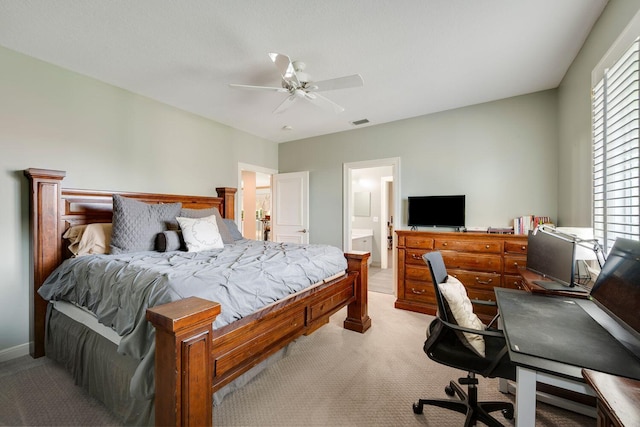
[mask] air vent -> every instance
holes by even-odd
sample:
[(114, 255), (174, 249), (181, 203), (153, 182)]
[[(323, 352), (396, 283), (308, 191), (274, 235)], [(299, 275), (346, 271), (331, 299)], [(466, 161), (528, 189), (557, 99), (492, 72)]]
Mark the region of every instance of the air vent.
[(369, 123), (369, 120), (365, 118), (366, 119), (362, 119), (350, 122), (355, 126), (357, 126)]

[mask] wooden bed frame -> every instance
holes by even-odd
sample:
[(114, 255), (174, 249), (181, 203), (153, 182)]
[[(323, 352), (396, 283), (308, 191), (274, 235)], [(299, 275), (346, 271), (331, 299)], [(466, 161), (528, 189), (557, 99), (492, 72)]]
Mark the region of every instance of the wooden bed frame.
[[(194, 297), (152, 308), (147, 311), (147, 319), (156, 327), (155, 384), (155, 421), (157, 425), (212, 425), (212, 393), (227, 384), (301, 335), (307, 335), (328, 322), (331, 315), (348, 305), (344, 328), (363, 333), (371, 326), (367, 304), (368, 252), (354, 252), (346, 254), (348, 271), (346, 275), (292, 295), (240, 320), (214, 331), (211, 325), (220, 311), (219, 303)], [(61, 171), (31, 168), (24, 171), (29, 180), (30, 198), (30, 226), (32, 250), (32, 316), (31, 356), (38, 357), (45, 355), (44, 343), (47, 302), (40, 297), (37, 291), (47, 277), (69, 254), (62, 236), (69, 226), (99, 222), (111, 222), (113, 192), (67, 189), (61, 186), (66, 173)], [(224, 218), (234, 219), (235, 188), (217, 188), (218, 197), (186, 196), (122, 192), (116, 193), (150, 203), (166, 203), (181, 202), (185, 208), (204, 208), (217, 207)]]

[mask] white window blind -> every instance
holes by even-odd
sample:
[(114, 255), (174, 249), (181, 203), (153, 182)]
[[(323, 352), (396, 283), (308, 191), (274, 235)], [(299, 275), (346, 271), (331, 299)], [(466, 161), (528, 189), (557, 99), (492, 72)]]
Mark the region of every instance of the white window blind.
[(640, 114), (640, 42), (637, 38), (632, 45), (614, 65), (605, 70), (602, 78), (593, 89), (593, 208), (594, 234), (603, 245), (605, 252), (608, 252), (618, 237), (640, 240), (640, 141), (639, 136)]

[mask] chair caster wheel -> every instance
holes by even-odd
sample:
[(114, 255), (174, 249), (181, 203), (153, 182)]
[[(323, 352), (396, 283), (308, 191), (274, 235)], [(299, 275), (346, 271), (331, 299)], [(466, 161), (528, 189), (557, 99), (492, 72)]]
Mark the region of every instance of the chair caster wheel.
[(423, 413), (423, 406), (418, 403), (414, 403), (413, 406), (413, 410), (414, 414), (418, 414), (418, 415)]
[(505, 419), (510, 420), (512, 420), (514, 417), (514, 410), (512, 409), (504, 409), (501, 411)]
[(449, 385), (445, 387), (445, 392), (448, 396), (453, 397), (455, 394), (454, 388)]

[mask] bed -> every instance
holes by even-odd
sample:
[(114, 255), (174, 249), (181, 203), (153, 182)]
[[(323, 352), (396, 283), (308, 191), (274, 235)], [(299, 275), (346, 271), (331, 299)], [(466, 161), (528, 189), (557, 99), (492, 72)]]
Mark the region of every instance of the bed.
[[(155, 367), (153, 375), (155, 381), (154, 418), (156, 425), (212, 425), (212, 394), (240, 378), (301, 335), (307, 335), (328, 322), (329, 316), (348, 305), (344, 328), (363, 333), (371, 326), (367, 305), (368, 252), (345, 253), (346, 272), (290, 294), (234, 321), (214, 329), (213, 325), (222, 312), (219, 302), (192, 296), (145, 309), (144, 317), (155, 329)], [(143, 193), (121, 193), (63, 188), (62, 183), (66, 172), (32, 168), (24, 171), (29, 181), (32, 282), (32, 357), (45, 356), (47, 316), (56, 311), (37, 292), (49, 276), (71, 255), (62, 236), (67, 229), (77, 225), (112, 222), (114, 194), (150, 204), (180, 203), (187, 209), (218, 209), (223, 218), (234, 219), (235, 188), (217, 188), (218, 197), (168, 195)], [(107, 367), (122, 356), (102, 357)], [(111, 399), (109, 393), (98, 386), (101, 399)], [(109, 367), (105, 368), (102, 377), (108, 377)], [(92, 377), (101, 377), (92, 371)], [(74, 328), (63, 326), (67, 331)]]

